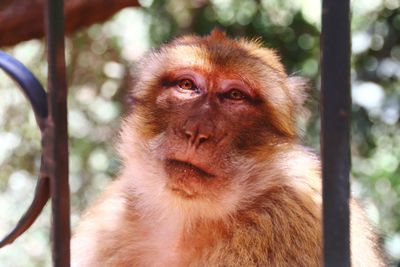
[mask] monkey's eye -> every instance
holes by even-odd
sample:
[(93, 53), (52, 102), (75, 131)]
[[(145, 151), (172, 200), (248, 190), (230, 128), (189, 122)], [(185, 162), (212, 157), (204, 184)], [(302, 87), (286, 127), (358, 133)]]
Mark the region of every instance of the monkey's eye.
[(228, 99), (237, 101), (244, 100), (246, 98), (245, 94), (238, 89), (233, 89), (231, 90), (226, 93), (225, 92), (225, 97)]
[(195, 84), (189, 79), (183, 79), (178, 82), (179, 89), (180, 88), (184, 90), (195, 90), (196, 88)]

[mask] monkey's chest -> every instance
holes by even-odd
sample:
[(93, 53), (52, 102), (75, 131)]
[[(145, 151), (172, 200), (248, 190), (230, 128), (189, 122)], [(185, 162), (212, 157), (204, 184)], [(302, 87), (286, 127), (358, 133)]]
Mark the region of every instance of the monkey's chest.
[(136, 248), (139, 256), (138, 259), (139, 263), (138, 266), (160, 267), (165, 266), (188, 266), (184, 264), (184, 260), (186, 253), (186, 249), (182, 246), (181, 237), (181, 228), (174, 222), (160, 225), (160, 227), (152, 228), (151, 231), (145, 231), (148, 233), (145, 238), (138, 242)]
[(177, 267), (184, 267), (191, 266), (196, 259), (198, 259), (205, 249), (210, 247), (209, 236), (205, 238), (196, 234), (185, 235), (185, 230), (170, 224), (168, 227), (162, 227), (154, 230), (147, 237), (147, 238), (138, 243), (136, 247), (139, 251), (138, 255), (140, 255), (138, 260), (139, 262), (138, 266), (161, 267), (168, 267), (172, 266)]

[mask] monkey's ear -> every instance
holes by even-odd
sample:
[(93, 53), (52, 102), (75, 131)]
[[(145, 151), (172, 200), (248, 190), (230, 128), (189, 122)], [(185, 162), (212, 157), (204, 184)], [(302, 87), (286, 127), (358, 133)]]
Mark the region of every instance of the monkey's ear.
[(301, 109), (305, 101), (307, 100), (309, 87), (309, 80), (305, 78), (297, 76), (292, 76), (288, 78), (288, 88), (291, 100), (292, 100), (294, 104), (297, 108)]

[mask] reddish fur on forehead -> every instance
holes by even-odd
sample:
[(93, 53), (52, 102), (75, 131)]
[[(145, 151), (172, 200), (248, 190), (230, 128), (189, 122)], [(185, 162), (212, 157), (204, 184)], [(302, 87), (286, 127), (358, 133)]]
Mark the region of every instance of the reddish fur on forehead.
[(251, 40), (241, 39), (240, 41), (239, 39), (239, 44), (253, 55), (262, 60), (262, 61), (280, 74), (286, 76), (285, 68), (284, 67), (281, 62), (280, 58), (275, 51), (269, 48), (263, 47), (260, 39)]
[(285, 69), (281, 62), (280, 58), (274, 50), (269, 48), (264, 47), (260, 38), (252, 39), (243, 38), (237, 39), (232, 39), (227, 36), (226, 33), (217, 28), (216, 28), (207, 36), (201, 37), (194, 35), (186, 35), (178, 38), (171, 42), (172, 46), (186, 45), (190, 45), (197, 46), (202, 44), (208, 46), (219, 45), (224, 48), (224, 52), (229, 51), (240, 50), (240, 49), (257, 58), (277, 72), (282, 75), (286, 75)]
[(263, 47), (262, 41), (260, 38), (252, 39), (241, 38), (237, 40), (227, 37), (226, 33), (215, 27), (209, 35), (202, 38), (197, 36), (191, 35), (184, 36), (177, 39), (175, 44), (192, 43), (196, 43), (219, 44), (223, 45), (225, 49), (230, 48), (233, 50), (240, 49), (244, 50), (251, 55), (259, 59), (264, 63), (280, 74), (286, 76), (285, 69), (281, 62), (280, 58), (274, 50), (269, 48)]

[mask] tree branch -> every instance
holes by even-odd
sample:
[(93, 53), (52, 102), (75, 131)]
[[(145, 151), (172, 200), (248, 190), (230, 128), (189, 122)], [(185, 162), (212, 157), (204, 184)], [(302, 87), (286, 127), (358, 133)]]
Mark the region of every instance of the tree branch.
[[(35, 38), (40, 38), (44, 36), (44, 30), (43, 7), (44, 0), (8, 0), (1, 3), (0, 8), (0, 47), (14, 45), (19, 42)], [(82, 27), (91, 25), (93, 23), (105, 21), (118, 11), (125, 7), (133, 6), (139, 6), (138, 0), (64, 0), (65, 29), (66, 33), (70, 33)]]

